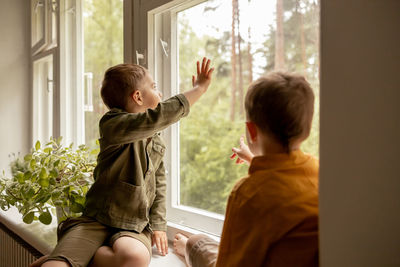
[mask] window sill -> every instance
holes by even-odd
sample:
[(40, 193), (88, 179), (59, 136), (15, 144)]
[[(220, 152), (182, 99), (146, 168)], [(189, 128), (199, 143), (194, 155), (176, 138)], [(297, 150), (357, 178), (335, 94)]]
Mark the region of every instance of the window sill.
[[(44, 255), (49, 254), (53, 249), (57, 241), (56, 238), (56, 232), (57, 224), (54, 220), (50, 225), (44, 225), (38, 222), (33, 223), (28, 225), (23, 222), (22, 218), (17, 209), (14, 207), (7, 211), (0, 210), (0, 222), (37, 250)], [(166, 266), (186, 267), (185, 262), (183, 258), (176, 255), (173, 251), (173, 240), (176, 233), (181, 233), (188, 236), (195, 234), (205, 234), (218, 241), (219, 241), (219, 237), (198, 231), (194, 229), (173, 223), (168, 222), (167, 234), (169, 242), (169, 252), (167, 256), (160, 256), (154, 246), (153, 249), (153, 255), (149, 267)]]

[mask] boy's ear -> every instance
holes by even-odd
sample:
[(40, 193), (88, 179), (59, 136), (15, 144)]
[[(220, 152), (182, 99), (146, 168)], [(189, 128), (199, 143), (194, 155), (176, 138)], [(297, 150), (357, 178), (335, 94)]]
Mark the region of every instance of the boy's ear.
[(251, 141), (254, 142), (257, 140), (257, 127), (253, 122), (249, 121), (247, 123), (246, 121), (246, 126), (249, 134), (250, 136)]
[(131, 97), (134, 102), (135, 103), (139, 105), (143, 105), (143, 99), (140, 91), (139, 90), (135, 90), (131, 95)]

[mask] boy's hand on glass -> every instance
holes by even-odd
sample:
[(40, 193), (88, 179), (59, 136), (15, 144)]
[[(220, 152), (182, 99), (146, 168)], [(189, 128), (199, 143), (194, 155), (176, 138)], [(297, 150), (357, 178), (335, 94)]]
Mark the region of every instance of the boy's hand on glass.
[(193, 74), (192, 79), (192, 83), (193, 87), (197, 87), (196, 86), (200, 87), (205, 91), (206, 91), (211, 81), (212, 75), (214, 68), (209, 69), (211, 68), (210, 67), (211, 60), (204, 57), (202, 61), (201, 66), (199, 61), (197, 61), (197, 76), (196, 78)]
[(155, 244), (160, 255), (165, 256), (167, 253), (168, 255), (168, 241), (167, 237), (166, 232), (162, 231), (154, 231), (153, 235), (152, 236), (152, 245), (154, 245)]
[(254, 156), (252, 152), (251, 152), (249, 148), (244, 142), (244, 136), (241, 136), (239, 142), (239, 148), (233, 147), (232, 150), (233, 153), (230, 158), (233, 159), (237, 156), (236, 163), (237, 164), (247, 163), (249, 166), (251, 161)]

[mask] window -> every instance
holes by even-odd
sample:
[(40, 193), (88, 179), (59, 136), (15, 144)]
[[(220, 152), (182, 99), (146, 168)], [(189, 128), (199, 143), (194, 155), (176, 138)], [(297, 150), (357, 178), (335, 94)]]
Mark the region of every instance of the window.
[(212, 58), (215, 69), (213, 82), (208, 92), (192, 107), (190, 116), (163, 132), (168, 148), (166, 158), (168, 173), (167, 217), (168, 221), (218, 235), (221, 231), (227, 198), (233, 186), (239, 178), (246, 175), (247, 166), (234, 164), (230, 159), (231, 147), (237, 145), (239, 138), (244, 132), (244, 118), (243, 100), (249, 83), (267, 72), (279, 69), (298, 72), (304, 74), (313, 87), (316, 96), (315, 111), (311, 135), (301, 148), (318, 157), (319, 127), (319, 0), (277, 0), (273, 1), (257, 0), (136, 0), (132, 1), (78, 0), (31, 0), (32, 35), (33, 143), (38, 139), (45, 141), (51, 136), (63, 136), (65, 145), (70, 143), (94, 145), (98, 135), (98, 120), (107, 111), (99, 95), (99, 88), (105, 70), (110, 66), (123, 62), (139, 63), (149, 69), (166, 98), (191, 88), (191, 75), (195, 73), (195, 61), (205, 56)]
[(31, 40), (32, 52), (33, 128), (33, 144), (37, 140), (45, 142), (52, 136), (63, 136), (64, 145), (72, 143), (78, 145), (84, 143), (94, 147), (98, 134), (98, 121), (101, 115), (106, 111), (99, 94), (100, 83), (105, 70), (110, 66), (123, 62), (122, 36), (123, 30), (123, 1), (85, 0), (31, 0), (31, 23), (32, 33)]
[(50, 136), (57, 135), (58, 131), (56, 118), (59, 111), (56, 105), (59, 93), (58, 78), (56, 71), (57, 53), (57, 39), (56, 28), (58, 16), (57, 10), (57, 2), (48, 0), (31, 0), (31, 42), (32, 64), (32, 105), (33, 109), (32, 116), (32, 144), (37, 140), (44, 141), (49, 140)]
[(290, 1), (286, 0), (269, 1), (257, 0), (236, 0), (230, 1), (215, 0), (211, 1), (176, 1), (153, 10), (149, 14), (149, 67), (167, 97), (191, 88), (191, 75), (195, 73), (195, 60), (200, 59), (204, 56), (211, 58), (216, 69), (210, 90), (192, 108), (190, 116), (182, 120), (164, 133), (169, 143), (170, 201), (167, 214), (168, 220), (216, 234), (220, 234), (227, 198), (235, 182), (247, 173), (247, 166), (237, 166), (230, 160), (231, 148), (237, 144), (240, 136), (244, 133), (244, 113), (243, 100), (249, 83), (267, 72), (279, 69), (303, 73), (311, 83), (316, 95), (316, 107), (311, 136), (303, 145), (302, 149), (318, 157), (319, 125), (319, 64), (318, 60), (319, 18), (319, 5), (317, 1), (309, 0)]

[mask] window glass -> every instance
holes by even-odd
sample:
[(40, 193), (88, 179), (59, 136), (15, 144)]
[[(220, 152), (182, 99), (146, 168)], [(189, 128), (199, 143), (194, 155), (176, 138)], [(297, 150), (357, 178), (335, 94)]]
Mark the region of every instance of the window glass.
[(244, 96), (251, 81), (270, 71), (280, 69), (303, 74), (313, 87), (316, 96), (315, 111), (311, 135), (302, 147), (304, 151), (318, 157), (319, 143), (319, 50), (319, 3), (315, 0), (278, 0), (274, 1), (256, 0), (213, 0), (185, 9), (177, 14), (178, 66), (179, 90), (185, 91), (191, 88), (191, 75), (195, 73), (194, 59), (206, 56), (212, 59), (215, 69), (213, 81), (208, 91), (192, 109), (190, 116), (180, 122), (180, 183), (179, 204), (224, 214), (227, 198), (233, 186), (238, 179), (246, 175), (248, 166), (235, 164), (230, 158), (232, 146), (237, 146), (239, 138), (245, 131)]
[(36, 47), (40, 43), (44, 44), (45, 32), (45, 9), (44, 2), (42, 1), (36, 0), (32, 0), (31, 3), (31, 21), (32, 19), (31, 28), (31, 43), (32, 47)]
[(33, 121), (34, 119), (33, 128), (33, 138), (34, 142), (39, 139), (42, 142), (47, 142), (53, 134), (53, 90), (54, 86), (53, 73), (53, 56), (54, 55), (50, 54), (34, 61), (33, 64), (33, 108), (34, 112)]
[(101, 117), (107, 110), (101, 99), (100, 92), (101, 83), (105, 70), (112, 66), (123, 62), (123, 0), (84, 0), (84, 7), (83, 15), (84, 25), (84, 93), (85, 99), (84, 103), (85, 117), (85, 141), (88, 146), (95, 146), (96, 141), (99, 137), (98, 123)]

